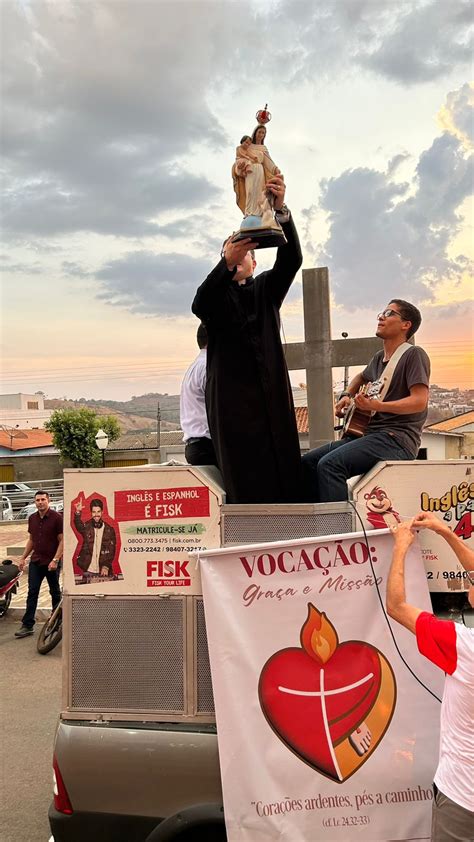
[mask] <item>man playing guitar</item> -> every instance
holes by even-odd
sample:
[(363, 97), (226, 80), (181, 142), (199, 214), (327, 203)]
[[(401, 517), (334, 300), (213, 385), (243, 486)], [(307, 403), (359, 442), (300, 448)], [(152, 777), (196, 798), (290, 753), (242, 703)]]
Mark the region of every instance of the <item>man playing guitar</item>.
[(383, 340), (383, 350), (376, 353), (365, 369), (353, 378), (347, 390), (341, 394), (335, 408), (336, 414), (342, 418), (352, 402), (360, 416), (367, 412), (367, 425), (365, 431), (357, 424), (347, 427), (341, 439), (313, 450), (304, 455), (302, 460), (308, 500), (312, 502), (327, 502), (348, 500), (347, 478), (368, 472), (378, 461), (409, 460), (415, 459), (419, 448), (421, 433), (427, 414), (430, 368), (429, 358), (422, 348), (412, 345), (406, 347), (407, 340), (415, 333), (421, 322), (421, 314), (415, 306), (401, 299), (392, 299), (387, 308), (379, 314), (376, 335)]

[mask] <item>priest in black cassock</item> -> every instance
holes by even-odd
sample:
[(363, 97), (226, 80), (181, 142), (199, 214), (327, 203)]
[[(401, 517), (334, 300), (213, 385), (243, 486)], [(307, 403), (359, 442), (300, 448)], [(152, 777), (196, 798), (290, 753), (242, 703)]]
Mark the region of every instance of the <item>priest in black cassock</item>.
[(290, 212), (284, 203), (285, 187), (282, 175), (278, 175), (267, 181), (267, 189), (274, 194), (274, 210), (287, 238), (287, 244), (279, 247), (273, 268), (253, 278), (256, 263), (252, 249), (255, 244), (248, 238), (235, 243), (229, 237), (224, 246), (221, 260), (198, 289), (192, 307), (193, 313), (205, 323), (208, 332), (206, 405), (211, 436), (222, 475), (228, 503), (283, 503), (298, 502), (304, 499), (300, 477), (301, 461), (298, 435), (290, 382), (280, 335), (280, 307), (302, 262), (302, 256), (298, 236)]

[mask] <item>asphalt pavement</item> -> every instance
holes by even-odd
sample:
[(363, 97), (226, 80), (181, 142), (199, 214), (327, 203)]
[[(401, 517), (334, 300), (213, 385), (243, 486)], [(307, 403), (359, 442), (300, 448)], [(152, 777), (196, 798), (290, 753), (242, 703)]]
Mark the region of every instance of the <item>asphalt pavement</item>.
[(47, 813), (52, 797), (52, 755), (54, 735), (61, 704), (61, 660), (62, 644), (45, 656), (37, 654), (36, 645), (41, 622), (35, 625), (35, 635), (22, 639), (13, 638), (20, 625), (18, 617), (8, 614), (0, 620), (0, 716), (1, 720), (0, 741), (0, 766), (1, 804), (0, 837), (3, 842), (48, 842), (51, 835)]

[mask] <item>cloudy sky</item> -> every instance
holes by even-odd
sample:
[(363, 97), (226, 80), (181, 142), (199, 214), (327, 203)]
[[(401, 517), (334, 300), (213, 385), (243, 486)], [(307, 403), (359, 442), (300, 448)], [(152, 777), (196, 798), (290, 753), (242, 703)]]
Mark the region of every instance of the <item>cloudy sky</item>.
[[(241, 223), (229, 176), (237, 142), (255, 126), (255, 112), (268, 102), (272, 116), (266, 145), (287, 180), (287, 200), (301, 235), (305, 267), (328, 265), (330, 274), (333, 337), (373, 335), (376, 313), (393, 297), (407, 298), (421, 307), (424, 318), (417, 340), (432, 356), (434, 382), (450, 387), (472, 385), (472, 225), (472, 139), (474, 88), (470, 82), (472, 4), (466, 0), (190, 0), (89, 0), (82, 2), (3, 0), (1, 94), (3, 172), (2, 287), (2, 392), (43, 390), (49, 396), (127, 398), (150, 391), (177, 393), (184, 371), (195, 355), (196, 320), (189, 311), (195, 289), (217, 260), (221, 240)], [(299, 275), (282, 311), (286, 341), (303, 340), (301, 282)], [(275, 251), (258, 252), (260, 269), (272, 265)]]

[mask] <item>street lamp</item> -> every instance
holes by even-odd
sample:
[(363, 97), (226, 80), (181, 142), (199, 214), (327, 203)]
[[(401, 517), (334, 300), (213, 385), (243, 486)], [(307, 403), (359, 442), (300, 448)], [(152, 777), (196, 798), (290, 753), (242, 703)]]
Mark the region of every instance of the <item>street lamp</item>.
[[(349, 381), (349, 367), (347, 364), (344, 368), (344, 372), (343, 387), (344, 391), (347, 390), (348, 385)], [(344, 339), (348, 338), (348, 333), (344, 331), (341, 334)]]
[(105, 468), (105, 451), (108, 445), (108, 435), (103, 429), (99, 429), (95, 437), (96, 446), (101, 450), (102, 456), (102, 467)]

